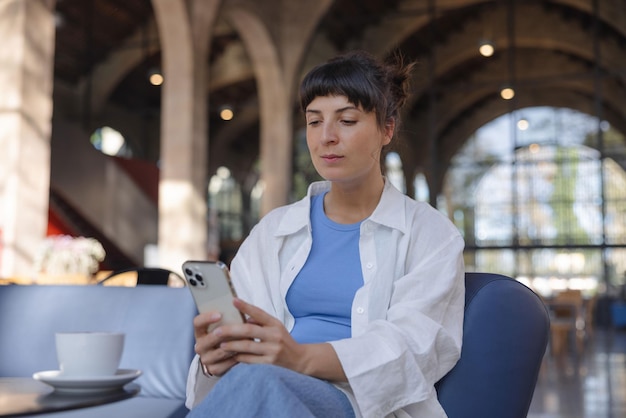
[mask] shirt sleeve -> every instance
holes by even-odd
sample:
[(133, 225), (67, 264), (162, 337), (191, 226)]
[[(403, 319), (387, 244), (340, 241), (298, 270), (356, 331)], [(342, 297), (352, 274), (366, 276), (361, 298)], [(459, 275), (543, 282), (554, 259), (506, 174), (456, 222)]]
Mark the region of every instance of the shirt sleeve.
[(187, 380), (186, 393), (186, 399), (185, 406), (190, 410), (203, 400), (208, 393), (219, 379), (219, 377), (207, 377), (201, 372), (200, 367), (199, 356), (195, 355), (190, 366)]
[(435, 383), (451, 370), (460, 357), (464, 306), (464, 284), (463, 241), (457, 231), (434, 247), (428, 242), (429, 252), (419, 252), (407, 262), (407, 273), (394, 281), (390, 303), (386, 318), (376, 319), (368, 323), (364, 330), (353, 330), (353, 338), (331, 342), (338, 355), (361, 413), (365, 417), (382, 417), (409, 405), (419, 403), (433, 397)]
[[(238, 297), (267, 310), (268, 304), (263, 302), (268, 298), (263, 298), (259, 295), (264, 295), (266, 291), (262, 281), (256, 285), (257, 287), (253, 289), (253, 284), (251, 280), (250, 267), (245, 263), (250, 260), (257, 260), (248, 252), (258, 246), (258, 233), (252, 233), (240, 247), (236, 256), (233, 260), (230, 271), (232, 280)], [(187, 380), (186, 393), (186, 400), (185, 405), (190, 410), (203, 400), (220, 378), (219, 376), (208, 377), (203, 374), (201, 369), (198, 355), (195, 355), (190, 366)]]

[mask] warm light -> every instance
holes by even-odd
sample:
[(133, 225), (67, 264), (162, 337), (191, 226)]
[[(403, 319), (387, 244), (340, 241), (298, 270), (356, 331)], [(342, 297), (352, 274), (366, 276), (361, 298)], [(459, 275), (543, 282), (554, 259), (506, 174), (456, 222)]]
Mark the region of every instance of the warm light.
[(148, 69), (148, 79), (151, 84), (155, 86), (159, 86), (163, 84), (164, 80), (164, 78), (159, 69), (155, 67)]
[(149, 81), (152, 85), (157, 86), (158, 86), (162, 85), (164, 81), (164, 77), (159, 73), (155, 72), (149, 76)]
[(506, 100), (509, 100), (513, 98), (515, 94), (515, 90), (509, 87), (505, 87), (507, 88), (503, 88), (500, 92), (501, 97)]
[(480, 43), (479, 47), (479, 51), (481, 55), (485, 57), (489, 57), (493, 55), (495, 50), (495, 49), (492, 43), (488, 41), (484, 41)]
[(539, 152), (541, 147), (540, 146), (540, 145), (536, 143), (532, 143), (534, 144), (529, 145), (529, 151), (533, 154), (535, 154)]
[(528, 129), (529, 127), (529, 122), (527, 119), (523, 118), (522, 118), (517, 122), (517, 126), (519, 130), (524, 131)]
[(225, 121), (229, 121), (233, 119), (234, 115), (234, 113), (232, 109), (228, 107), (225, 107), (220, 110), (220, 115), (221, 119)]

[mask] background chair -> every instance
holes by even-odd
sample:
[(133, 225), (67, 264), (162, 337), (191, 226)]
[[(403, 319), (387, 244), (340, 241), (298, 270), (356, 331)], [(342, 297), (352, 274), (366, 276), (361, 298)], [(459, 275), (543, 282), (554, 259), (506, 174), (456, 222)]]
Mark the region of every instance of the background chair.
[(501, 418), (526, 418), (549, 337), (549, 317), (545, 306), (538, 296), (527, 287), (517, 281), (503, 275), (483, 273), (466, 273), (465, 281), (466, 287), (463, 345), (460, 360), (450, 372), (436, 385), (439, 401), (450, 418), (496, 417)]
[(133, 268), (117, 270), (112, 272), (98, 282), (98, 285), (111, 286), (124, 286), (147, 285), (164, 285), (172, 287), (185, 287), (185, 282), (181, 275), (170, 270), (161, 268), (137, 267), (139, 268)]
[(592, 331), (593, 315), (593, 311), (595, 308), (595, 298), (590, 299), (587, 303), (584, 299), (581, 291), (569, 289), (560, 292), (552, 299), (547, 304), (551, 317), (551, 350), (553, 354), (558, 355), (563, 354), (568, 347), (570, 340), (574, 343), (575, 353), (578, 354), (582, 353), (585, 341)]

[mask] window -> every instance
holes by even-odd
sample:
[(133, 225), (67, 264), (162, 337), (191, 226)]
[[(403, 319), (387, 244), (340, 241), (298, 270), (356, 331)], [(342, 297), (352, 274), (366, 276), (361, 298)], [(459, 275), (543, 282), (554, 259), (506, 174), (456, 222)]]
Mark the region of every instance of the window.
[[(466, 260), (469, 270), (498, 272), (520, 278), (544, 296), (563, 288), (578, 288), (594, 294), (603, 282), (616, 286), (624, 283), (626, 276), (626, 175), (623, 164), (626, 159), (626, 142), (623, 135), (611, 129), (606, 122), (599, 124), (596, 118), (572, 110), (542, 107), (522, 109), (526, 123), (519, 125), (520, 113), (505, 115), (478, 130), (454, 159), (445, 181), (445, 205), (464, 235), (467, 243)], [(602, 127), (603, 142), (598, 140), (598, 126)], [(517, 125), (518, 131), (511, 135), (510, 123)]]

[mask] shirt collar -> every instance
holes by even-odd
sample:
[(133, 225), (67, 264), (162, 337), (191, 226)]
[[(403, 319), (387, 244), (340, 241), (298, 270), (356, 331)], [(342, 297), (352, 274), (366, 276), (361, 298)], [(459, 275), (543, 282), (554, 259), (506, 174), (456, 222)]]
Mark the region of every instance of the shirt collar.
[(372, 214), (369, 218), (370, 221), (398, 230), (403, 233), (407, 233), (406, 206), (406, 202), (407, 196), (393, 186), (389, 179), (385, 178), (385, 183), (382, 195), (379, 203)]
[[(398, 230), (403, 233), (406, 233), (407, 225), (405, 213), (406, 211), (405, 202), (406, 196), (394, 187), (388, 179), (385, 179), (385, 183), (382, 195), (379, 203), (372, 214), (367, 220)], [(326, 181), (319, 181), (311, 184), (308, 189), (307, 196), (299, 201), (289, 206), (283, 216), (274, 234), (276, 236), (290, 235), (305, 227), (310, 228), (310, 211), (311, 197), (325, 192), (330, 190), (330, 182)]]
[(330, 182), (326, 181), (319, 181), (311, 184), (308, 189), (307, 196), (291, 205), (287, 207), (277, 228), (274, 234), (276, 236), (280, 236), (289, 235), (294, 233), (305, 227), (310, 228), (310, 211), (311, 197), (313, 196), (330, 190)]

